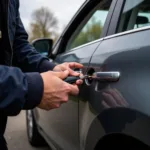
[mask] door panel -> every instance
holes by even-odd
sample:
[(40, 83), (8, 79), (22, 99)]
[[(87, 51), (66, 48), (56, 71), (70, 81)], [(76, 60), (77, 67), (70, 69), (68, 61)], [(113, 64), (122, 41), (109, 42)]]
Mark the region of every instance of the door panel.
[(87, 85), (85, 83), (80, 91), (79, 112), (80, 120), (79, 118), (80, 140), (80, 149), (89, 150), (99, 147), (104, 146), (107, 150), (107, 146), (114, 147), (119, 147), (121, 139), (124, 139), (119, 137), (125, 137), (126, 142), (122, 141), (123, 146), (133, 140), (132, 138), (136, 138), (138, 144), (141, 144), (140, 141), (150, 146), (149, 142), (150, 136), (150, 112), (149, 105), (150, 91), (149, 93), (150, 85), (149, 77), (150, 71), (149, 67), (150, 61), (149, 57), (150, 53), (150, 47), (149, 36), (150, 32), (149, 21), (150, 14), (149, 12), (150, 2), (147, 0), (134, 0), (136, 1), (125, 0), (127, 1), (119, 0), (114, 11), (108, 32), (108, 35), (113, 34), (117, 34), (105, 38), (93, 55), (88, 69), (97, 72), (104, 72), (119, 71), (121, 76), (117, 82), (102, 82), (94, 81)]
[[(120, 36), (104, 40), (101, 44), (100, 46), (94, 54), (91, 61), (90, 67), (91, 67), (95, 69), (95, 71), (119, 71), (121, 74), (120, 80), (116, 83), (110, 83), (108, 82), (107, 84), (113, 87), (118, 86), (122, 94), (125, 92), (129, 92), (131, 96), (135, 97), (136, 100), (140, 98), (139, 96), (147, 95), (148, 93), (146, 95), (147, 90), (141, 90), (143, 84), (145, 85), (143, 89), (147, 89), (146, 86), (147, 84), (145, 80), (150, 81), (145, 78), (149, 73), (149, 61), (150, 63), (149, 55), (150, 51), (149, 50), (150, 45), (149, 40), (144, 40), (149, 38), (150, 30), (146, 30), (144, 31), (138, 32)], [(134, 100), (133, 102), (134, 106), (138, 106), (134, 108), (139, 109), (137, 110), (141, 111), (141, 104), (139, 107), (139, 103), (134, 103)], [(144, 92), (144, 94), (143, 95), (139, 95), (134, 93), (135, 89), (137, 93), (139, 90)], [(101, 85), (107, 83), (100, 83), (99, 81), (98, 92), (102, 91)], [(130, 103), (130, 101), (128, 101), (129, 97), (126, 97), (127, 102)], [(127, 96), (129, 94), (123, 94)], [(138, 78), (140, 82), (136, 82), (138, 81)]]
[[(58, 64), (65, 62), (77, 62), (83, 64), (84, 68), (82, 69), (82, 73), (85, 74), (89, 65), (89, 63), (93, 54), (103, 39), (99, 38), (106, 34), (107, 30), (114, 7), (116, 0), (113, 0), (113, 4), (110, 10), (112, 0), (105, 0), (99, 1), (95, 0), (93, 1), (87, 1), (87, 4), (83, 10), (87, 10), (84, 13), (80, 14), (74, 19), (75, 23), (70, 25), (70, 26), (62, 38), (57, 50), (55, 51), (59, 53), (54, 60), (55, 63)], [(78, 102), (79, 97), (71, 96), (70, 95), (68, 103), (64, 104), (58, 109), (52, 110), (48, 112), (41, 110), (39, 110), (39, 124), (51, 141), (52, 140), (57, 146), (58, 144), (58, 149), (71, 150), (79, 150), (79, 100)], [(76, 26), (75, 31), (74, 28), (75, 24)], [(79, 20), (77, 23), (77, 18)], [(109, 18), (109, 20), (106, 19)]]
[(149, 40), (150, 30), (143, 30), (143, 31), (127, 33), (119, 36), (107, 38), (104, 39), (92, 57), (88, 70), (92, 69), (96, 72), (101, 72), (105, 71), (109, 72), (114, 71), (119, 71), (121, 74), (119, 81), (115, 82), (106, 82), (94, 81), (89, 85), (84, 84), (81, 90), (80, 95), (79, 107), (80, 117), (80, 129), (81, 143), (80, 147), (85, 148), (85, 146), (87, 150), (93, 149), (96, 144), (104, 135), (112, 133), (122, 133), (133, 136), (149, 145), (150, 130), (146, 124), (150, 124), (150, 108), (149, 110), (150, 100), (149, 102), (150, 94), (149, 90), (150, 88), (150, 82), (149, 78), (150, 72), (150, 58), (149, 60), (150, 52), (150, 44)]
[[(78, 124), (78, 97), (70, 96), (69, 99), (68, 103), (64, 104), (58, 109), (52, 110), (49, 112), (42, 110), (38, 109), (40, 117), (39, 122), (39, 123), (42, 128), (49, 138), (59, 146), (59, 148), (66, 150), (79, 150), (79, 143)], [(98, 46), (100, 44), (100, 40), (96, 42), (82, 47), (64, 54), (58, 55), (55, 60), (55, 63), (59, 63), (68, 62), (72, 61), (82, 63), (85, 67), (82, 72), (85, 72), (87, 68), (92, 55), (94, 51)]]

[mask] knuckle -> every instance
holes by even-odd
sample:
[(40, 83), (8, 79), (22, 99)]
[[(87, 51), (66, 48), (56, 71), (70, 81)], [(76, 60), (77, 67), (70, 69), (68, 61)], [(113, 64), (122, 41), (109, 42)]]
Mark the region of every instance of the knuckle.
[(70, 92), (71, 91), (71, 87), (69, 85), (65, 84), (65, 88), (66, 92)]
[(59, 108), (60, 106), (60, 104), (55, 104), (55, 108)]
[(64, 102), (67, 102), (68, 100), (68, 96), (65, 96), (63, 99)]
[(65, 67), (69, 64), (67, 63), (63, 63), (62, 66)]
[(77, 96), (79, 92), (79, 88), (77, 86), (75, 90), (77, 92), (75, 92)]
[(49, 76), (50, 75), (51, 75), (55, 74), (51, 71), (48, 71)]
[(48, 71), (48, 73), (52, 74), (53, 72), (52, 71)]
[(77, 96), (79, 94), (79, 90), (77, 90), (76, 93)]

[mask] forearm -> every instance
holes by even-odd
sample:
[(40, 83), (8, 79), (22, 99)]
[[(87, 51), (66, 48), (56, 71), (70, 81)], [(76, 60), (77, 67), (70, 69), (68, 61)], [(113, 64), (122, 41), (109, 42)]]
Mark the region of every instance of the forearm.
[(25, 50), (25, 51), (24, 53), (22, 49), (20, 54), (20, 52), (17, 53), (19, 54), (14, 54), (14, 60), (16, 60), (12, 62), (16, 62), (12, 64), (17, 67), (22, 68), (20, 69), (24, 72), (45, 72), (51, 70), (55, 67), (55, 64), (51, 63), (48, 59), (49, 58), (44, 57), (40, 54), (35, 51), (35, 52), (29, 48), (31, 47), (29, 46), (23, 48), (28, 48), (23, 50)]
[(55, 64), (48, 61), (48, 60), (44, 60), (40, 63), (39, 68), (40, 69), (38, 69), (40, 73), (45, 72), (51, 70), (53, 70), (56, 65)]
[(11, 116), (17, 115), (22, 109), (32, 109), (38, 105), (39, 105), (43, 95), (43, 81), (39, 73), (30, 73), (24, 74), (19, 68), (11, 67), (4, 66), (0, 65), (0, 112), (4, 112), (6, 115)]

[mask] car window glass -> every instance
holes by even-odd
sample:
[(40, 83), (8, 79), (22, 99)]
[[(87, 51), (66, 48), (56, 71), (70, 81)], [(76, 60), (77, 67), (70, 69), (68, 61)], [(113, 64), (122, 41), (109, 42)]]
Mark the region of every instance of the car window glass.
[(90, 12), (85, 17), (85, 19), (81, 22), (76, 30), (70, 39), (67, 45), (66, 51), (67, 50), (69, 50), (84, 44), (91, 42), (100, 38), (102, 33), (103, 28), (108, 14), (110, 6), (112, 1), (111, 0), (107, 1), (105, 0), (100, 3)]
[(150, 0), (126, 0), (124, 5), (120, 19), (118, 26), (117, 33), (126, 31), (139, 28), (146, 26), (149, 26), (150, 24)]

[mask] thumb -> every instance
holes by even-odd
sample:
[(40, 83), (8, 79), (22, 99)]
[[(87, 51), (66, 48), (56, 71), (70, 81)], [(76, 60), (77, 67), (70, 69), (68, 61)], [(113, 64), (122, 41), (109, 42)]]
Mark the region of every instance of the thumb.
[(53, 72), (54, 75), (61, 79), (64, 79), (68, 77), (69, 73), (69, 71), (67, 70), (59, 72)]

